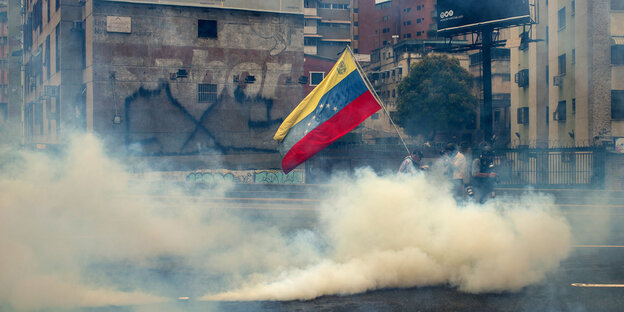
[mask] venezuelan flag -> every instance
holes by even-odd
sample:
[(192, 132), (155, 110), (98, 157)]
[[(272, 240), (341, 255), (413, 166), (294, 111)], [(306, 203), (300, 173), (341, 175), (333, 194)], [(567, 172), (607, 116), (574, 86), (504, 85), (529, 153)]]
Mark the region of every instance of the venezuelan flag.
[(351, 51), (347, 48), (327, 76), (289, 115), (281, 125), (275, 135), (274, 140), (280, 142), (280, 152), (283, 156), (282, 163), (282, 170), (287, 173), (356, 127), (367, 118), (379, 110), (381, 106), (367, 85), (353, 58)]

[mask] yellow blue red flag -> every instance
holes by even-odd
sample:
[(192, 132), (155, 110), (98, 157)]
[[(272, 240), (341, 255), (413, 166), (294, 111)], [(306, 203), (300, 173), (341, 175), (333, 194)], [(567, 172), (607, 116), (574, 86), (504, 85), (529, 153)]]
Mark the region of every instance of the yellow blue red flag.
[(283, 122), (274, 136), (274, 140), (280, 142), (280, 151), (283, 157), (282, 162), (282, 170), (287, 173), (353, 129), (370, 116), (381, 109), (381, 105), (370, 90), (356, 64), (351, 51), (347, 48), (327, 76), (289, 115)]

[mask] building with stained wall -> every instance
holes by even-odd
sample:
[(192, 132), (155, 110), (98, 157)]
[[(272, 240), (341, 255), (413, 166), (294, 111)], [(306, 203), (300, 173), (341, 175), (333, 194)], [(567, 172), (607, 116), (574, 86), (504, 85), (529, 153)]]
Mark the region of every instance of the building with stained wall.
[[(528, 46), (522, 45), (512, 50), (512, 71), (519, 77), (528, 74), (528, 84), (521, 79), (512, 89), (512, 119), (515, 123), (511, 132), (518, 133), (517, 137), (512, 136), (516, 145), (560, 147), (572, 146), (613, 145), (618, 138), (624, 138), (624, 1), (612, 0), (582, 1), (566, 0), (539, 1), (540, 11), (540, 22), (527, 32)], [(523, 30), (517, 29), (515, 35), (521, 37)]]
[(303, 74), (303, 7), (300, 1), (266, 1), (250, 4), (243, 1), (209, 1), (205, 2), (97, 0), (28, 0), (26, 4), (27, 20), (25, 27), (25, 138), (27, 144), (62, 144), (71, 129), (92, 131), (106, 139), (109, 149), (141, 157), (152, 156), (165, 156), (183, 166), (201, 165), (215, 154), (224, 155), (221, 166), (227, 168), (278, 168), (280, 157), (272, 137), (281, 122), (303, 97), (303, 85), (297, 82)]

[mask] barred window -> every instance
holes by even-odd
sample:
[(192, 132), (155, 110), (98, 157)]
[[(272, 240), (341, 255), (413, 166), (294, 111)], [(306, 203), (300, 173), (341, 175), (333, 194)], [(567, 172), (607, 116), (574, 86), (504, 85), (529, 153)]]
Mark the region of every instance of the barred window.
[(215, 84), (198, 84), (198, 102), (201, 103), (208, 103), (215, 102), (217, 98), (217, 85)]

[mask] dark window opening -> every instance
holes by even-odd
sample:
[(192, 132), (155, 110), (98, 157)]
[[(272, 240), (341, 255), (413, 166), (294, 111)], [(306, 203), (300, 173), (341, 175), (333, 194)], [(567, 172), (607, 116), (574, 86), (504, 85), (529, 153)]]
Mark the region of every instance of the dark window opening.
[(527, 107), (521, 107), (517, 109), (517, 124), (529, 125), (529, 108)]
[(611, 109), (612, 119), (619, 120), (624, 120), (624, 90), (612, 90), (611, 93)]
[(560, 74), (562, 76), (566, 74), (566, 54), (563, 54), (558, 57), (559, 72), (559, 76)]
[(624, 0), (611, 0), (611, 10), (624, 10)]
[(624, 65), (624, 45), (612, 45), (611, 48), (611, 64), (616, 65)]
[(310, 86), (315, 86), (319, 84), (320, 84), (324, 77), (324, 72), (310, 72)]
[(217, 99), (217, 85), (215, 84), (199, 84), (198, 87), (198, 102), (201, 103), (211, 103), (216, 101)]
[(558, 12), (558, 24), (559, 30), (565, 28), (566, 24), (565, 7), (562, 7)]
[(218, 37), (217, 30), (217, 21), (213, 20), (198, 20), (198, 37), (203, 38), (216, 38)]
[(564, 99), (563, 101), (559, 101), (555, 112), (554, 111), (553, 120), (560, 121), (565, 121), (566, 119), (566, 102)]

